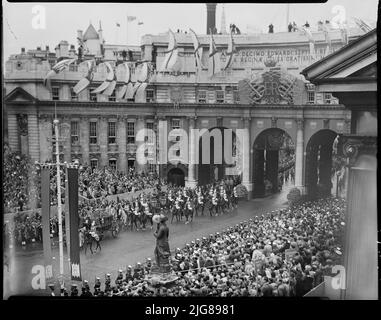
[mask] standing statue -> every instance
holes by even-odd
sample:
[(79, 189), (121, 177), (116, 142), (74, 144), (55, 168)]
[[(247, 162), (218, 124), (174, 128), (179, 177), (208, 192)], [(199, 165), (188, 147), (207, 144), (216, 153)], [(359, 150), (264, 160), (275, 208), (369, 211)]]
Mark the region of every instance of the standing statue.
[(156, 247), (154, 251), (155, 258), (157, 266), (160, 272), (170, 272), (170, 266), (169, 261), (170, 255), (170, 251), (168, 239), (169, 233), (169, 229), (165, 222), (169, 219), (165, 215), (162, 214), (153, 216), (153, 221), (157, 223), (157, 229), (154, 235), (156, 239)]

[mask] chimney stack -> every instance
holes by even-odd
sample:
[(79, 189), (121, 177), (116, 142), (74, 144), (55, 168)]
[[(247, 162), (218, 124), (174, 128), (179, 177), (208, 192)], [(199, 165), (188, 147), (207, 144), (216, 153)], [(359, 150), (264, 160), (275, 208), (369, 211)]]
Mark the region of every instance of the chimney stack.
[(207, 9), (207, 34), (214, 33), (216, 28), (216, 9), (217, 3), (206, 3)]
[(25, 54), (25, 48), (23, 48), (25, 47), (21, 48), (21, 53)]

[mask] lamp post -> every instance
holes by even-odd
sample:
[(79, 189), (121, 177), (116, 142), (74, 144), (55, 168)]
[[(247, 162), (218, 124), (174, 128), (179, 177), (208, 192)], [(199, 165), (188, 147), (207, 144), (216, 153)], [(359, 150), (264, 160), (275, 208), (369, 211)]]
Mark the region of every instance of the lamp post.
[(57, 177), (56, 175), (57, 181), (57, 203), (58, 201), (57, 208), (58, 220), (59, 246), (59, 250), (60, 278), (62, 284), (64, 274), (63, 251), (63, 241), (62, 218), (62, 214), (61, 191), (61, 174), (60, 169), (59, 146), (59, 121), (58, 119), (54, 119), (53, 123), (55, 127), (55, 134), (56, 146), (55, 144), (56, 150), (55, 149), (56, 155), (56, 159)]

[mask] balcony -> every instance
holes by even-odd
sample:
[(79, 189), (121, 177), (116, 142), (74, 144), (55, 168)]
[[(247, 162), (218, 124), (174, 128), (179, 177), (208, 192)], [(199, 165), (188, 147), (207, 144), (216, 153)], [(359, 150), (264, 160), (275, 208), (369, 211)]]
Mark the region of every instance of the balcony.
[(89, 152), (91, 153), (95, 153), (100, 152), (100, 146), (97, 144), (90, 144), (89, 147)]

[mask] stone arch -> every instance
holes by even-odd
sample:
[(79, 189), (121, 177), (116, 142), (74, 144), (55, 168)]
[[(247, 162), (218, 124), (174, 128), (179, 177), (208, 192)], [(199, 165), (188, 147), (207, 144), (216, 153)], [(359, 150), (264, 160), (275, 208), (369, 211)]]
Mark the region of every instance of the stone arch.
[(330, 129), (322, 129), (312, 134), (306, 145), (305, 174), (305, 181), (306, 193), (310, 196), (323, 196), (331, 194), (332, 184), (332, 161), (333, 145), (338, 134), (334, 131)]
[(173, 166), (170, 168), (168, 168), (167, 173), (167, 179), (168, 183), (172, 183), (174, 185), (181, 186), (185, 186), (185, 170), (179, 166)]
[[(266, 192), (265, 180), (268, 180), (272, 186), (270, 192), (277, 192), (279, 189), (280, 182), (284, 182), (279, 180), (279, 176), (287, 172), (294, 170), (295, 162), (295, 143), (287, 132), (279, 128), (269, 128), (262, 131), (256, 138), (253, 144), (253, 173), (252, 171), (254, 186), (253, 195), (257, 197), (265, 196)], [(281, 156), (282, 162), (278, 159), (281, 151)], [(283, 163), (283, 159), (287, 159), (288, 160)]]
[[(223, 179), (225, 176), (226, 167), (234, 167), (234, 158), (236, 154), (236, 134), (234, 129), (223, 126), (214, 126), (216, 127), (209, 128), (199, 137), (198, 154), (198, 185), (204, 185), (214, 181)], [(232, 131), (231, 141), (225, 141), (224, 129)], [(229, 158), (225, 158), (225, 149), (225, 144), (231, 144), (231, 154), (227, 151), (226, 153), (229, 154)], [(210, 139), (209, 143), (203, 141), (207, 132), (210, 134)], [(205, 157), (205, 153), (209, 153), (210, 157)], [(217, 146), (217, 143), (221, 144), (221, 148)], [(220, 132), (220, 136), (218, 136), (218, 132)], [(216, 132), (216, 136), (212, 135)]]

